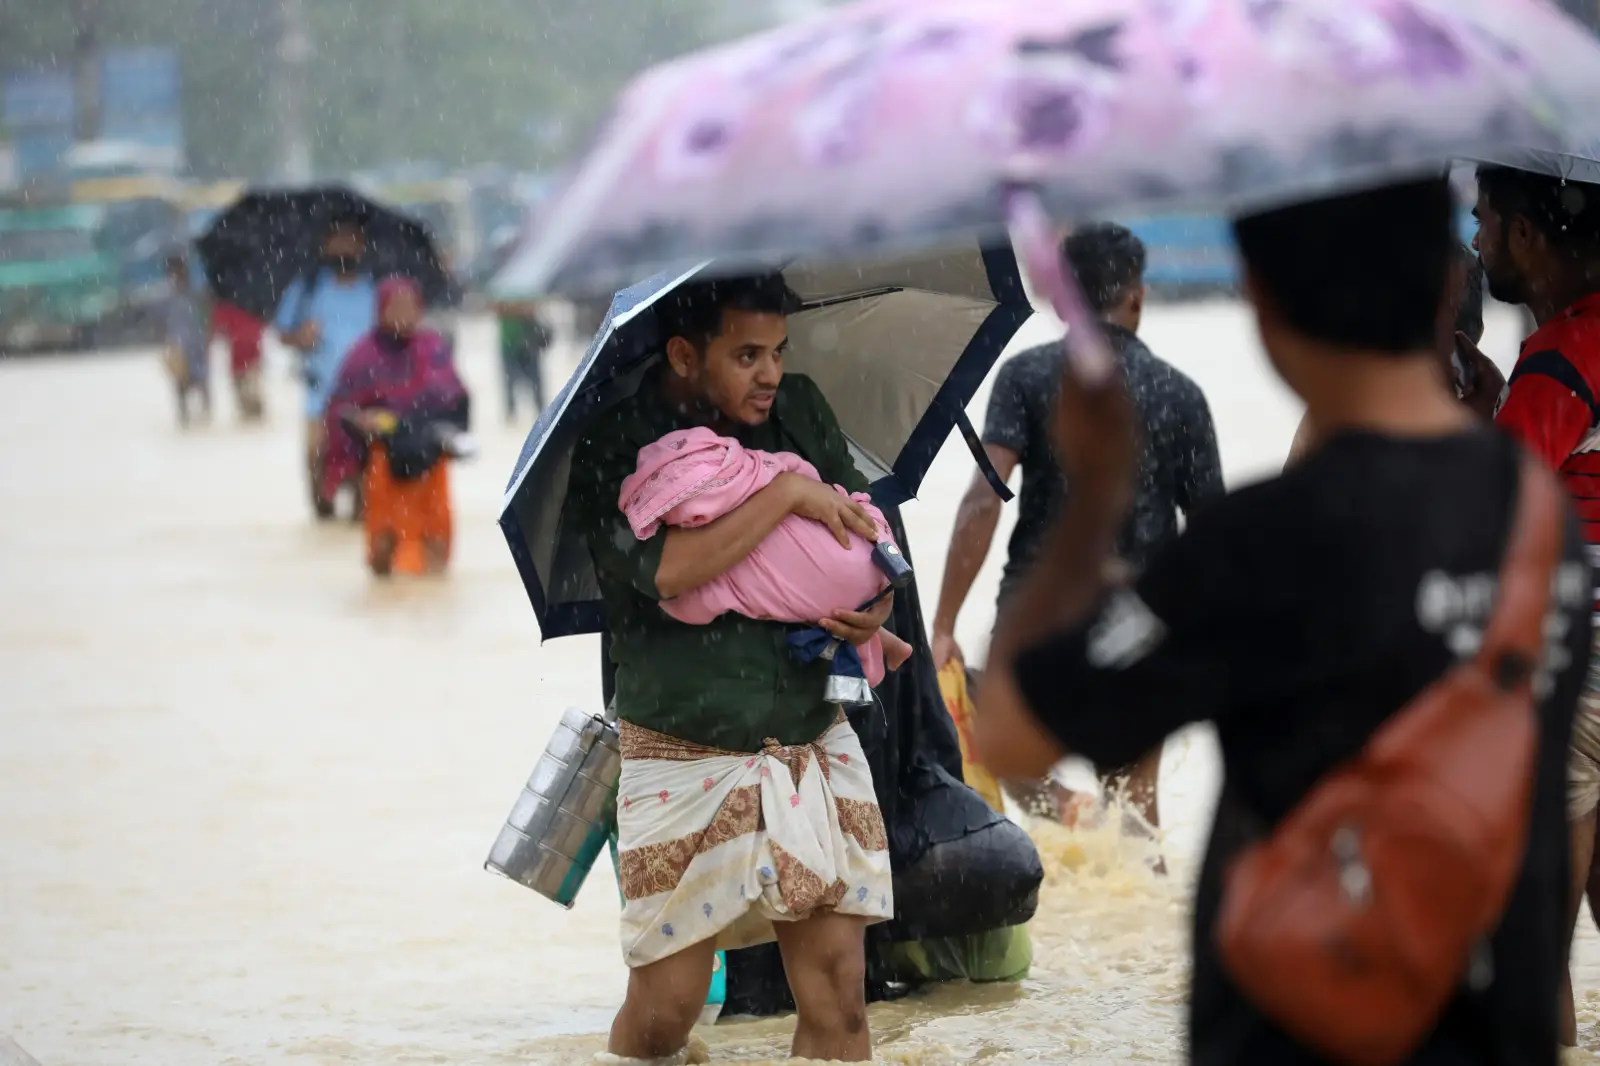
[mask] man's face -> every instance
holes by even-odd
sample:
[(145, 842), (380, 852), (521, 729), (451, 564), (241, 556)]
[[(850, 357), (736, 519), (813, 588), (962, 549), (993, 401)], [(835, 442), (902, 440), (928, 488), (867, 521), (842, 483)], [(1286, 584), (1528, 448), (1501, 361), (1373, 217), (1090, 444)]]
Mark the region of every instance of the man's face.
[(732, 310), (723, 310), (722, 328), (698, 356), (683, 338), (674, 338), (670, 354), (675, 370), (693, 386), (703, 400), (733, 423), (748, 426), (760, 425), (769, 418), (783, 371), (783, 359), (788, 347), (786, 318), (781, 314)]
[(359, 260), (365, 249), (364, 235), (360, 229), (352, 226), (337, 226), (330, 231), (324, 243), (324, 256), (330, 259)]
[(1502, 217), (1494, 208), (1485, 192), (1480, 189), (1473, 213), (1478, 222), (1478, 230), (1471, 245), (1478, 254), (1484, 268), (1486, 284), (1490, 294), (1496, 299), (1509, 304), (1524, 304), (1530, 296), (1526, 271), (1518, 264), (1515, 246), (1517, 241)]

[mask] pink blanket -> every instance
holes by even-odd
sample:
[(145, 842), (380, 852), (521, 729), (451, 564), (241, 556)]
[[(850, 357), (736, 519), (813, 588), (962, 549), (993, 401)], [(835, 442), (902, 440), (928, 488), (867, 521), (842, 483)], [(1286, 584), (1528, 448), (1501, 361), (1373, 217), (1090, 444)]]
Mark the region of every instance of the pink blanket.
[[(814, 624), (839, 609), (853, 610), (885, 589), (887, 580), (871, 559), (873, 544), (853, 533), (849, 549), (841, 547), (829, 528), (818, 522), (792, 515), (783, 520), (750, 555), (719, 578), (660, 605), (670, 617), (689, 624), (706, 624), (729, 610), (751, 618)], [(669, 434), (640, 450), (635, 473), (624, 481), (618, 505), (641, 541), (655, 535), (662, 524), (688, 528), (704, 525), (738, 507), (786, 471), (820, 481), (817, 469), (794, 453), (747, 450), (736, 441), (699, 427)], [(885, 675), (883, 639), (876, 636), (859, 649), (869, 684), (877, 686)], [(864, 494), (855, 494), (878, 526), (880, 540), (891, 540), (885, 519)]]

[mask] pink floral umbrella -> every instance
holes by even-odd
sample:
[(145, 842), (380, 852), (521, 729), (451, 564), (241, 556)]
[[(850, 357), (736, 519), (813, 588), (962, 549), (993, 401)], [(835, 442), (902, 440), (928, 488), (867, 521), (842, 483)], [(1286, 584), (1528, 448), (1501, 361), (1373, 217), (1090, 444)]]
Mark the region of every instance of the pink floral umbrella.
[(1600, 136), (1600, 44), (1554, 8), (1536, 0), (869, 0), (661, 66), (634, 81), (506, 277), (520, 285), (569, 291), (612, 289), (659, 267), (706, 258), (757, 260), (801, 254), (855, 256), (1003, 233), (1008, 190), (1018, 183), (1034, 184), (1051, 216), (1067, 218), (1129, 206), (1235, 209), (1400, 174), (1450, 158), (1492, 158), (1513, 150), (1560, 161)]
[[(575, 292), (615, 288), (659, 268), (714, 257), (731, 269), (798, 256), (852, 258), (1003, 235), (1009, 222), (1025, 259), (1048, 271), (1047, 223), (1129, 207), (1239, 210), (1423, 171), (1451, 159), (1536, 158), (1560, 167), (1600, 141), (1600, 43), (1542, 0), (865, 0), (801, 22), (660, 66), (635, 80), (545, 216), (547, 222), (501, 276), (513, 287)], [(1078, 317), (1069, 293), (1045, 277), (1043, 285), (1069, 321)]]

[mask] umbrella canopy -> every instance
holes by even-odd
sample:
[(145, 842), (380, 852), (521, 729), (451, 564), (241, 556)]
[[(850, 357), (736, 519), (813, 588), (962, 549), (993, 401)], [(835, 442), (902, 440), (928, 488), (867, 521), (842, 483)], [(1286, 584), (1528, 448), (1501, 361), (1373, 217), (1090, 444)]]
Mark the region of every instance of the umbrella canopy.
[(1130, 207), (1244, 210), (1423, 172), (1453, 159), (1513, 158), (1566, 172), (1600, 141), (1600, 41), (1541, 0), (865, 0), (780, 29), (663, 65), (634, 82), (557, 198), (515, 280), (529, 287), (581, 293), (682, 262), (714, 257), (730, 268), (771, 256), (849, 257), (1001, 237), (1008, 221), (1008, 192), (1020, 183), (1033, 187), (1050, 216), (1065, 220)]
[[(936, 454), (956, 425), (975, 443), (963, 410), (1010, 339), (1032, 313), (1011, 253), (975, 250), (838, 266), (791, 266), (782, 273), (806, 306), (789, 318), (790, 349), (785, 359), (786, 371), (808, 374), (824, 392), (851, 444), (852, 457), (882, 503), (897, 504), (913, 495)], [(702, 263), (685, 271), (660, 275), (618, 293), (577, 371), (539, 418), (525, 444), (502, 505), (500, 522), (533, 604), (545, 639), (600, 630), (603, 620), (598, 587), (587, 549), (564, 517), (572, 451), (582, 431), (597, 415), (636, 391), (647, 370), (659, 360), (662, 342), (653, 308), (665, 295), (710, 267)]]
[(456, 298), (455, 288), (426, 229), (418, 222), (339, 185), (318, 188), (252, 191), (218, 214), (195, 244), (213, 295), (263, 318), (271, 318), (293, 280), (317, 270), (321, 247), (330, 222), (337, 219), (359, 220), (367, 237), (367, 258), (362, 267), (378, 277), (399, 273), (417, 282), (429, 304), (452, 303)]
[(1480, 154), (1479, 161), (1489, 162), (1584, 183), (1600, 184), (1600, 136), (1585, 144), (1575, 144), (1565, 151), (1547, 151), (1511, 148), (1487, 151)]

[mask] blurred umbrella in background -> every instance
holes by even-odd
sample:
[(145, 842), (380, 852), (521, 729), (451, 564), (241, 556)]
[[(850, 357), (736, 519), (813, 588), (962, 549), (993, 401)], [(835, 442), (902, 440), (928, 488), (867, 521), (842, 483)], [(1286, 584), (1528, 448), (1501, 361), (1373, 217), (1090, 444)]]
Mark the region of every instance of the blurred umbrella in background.
[[(790, 318), (786, 370), (809, 375), (822, 389), (850, 442), (852, 455), (881, 505), (892, 506), (911, 497), (952, 429), (960, 428), (981, 463), (988, 464), (963, 410), (1007, 344), (1032, 312), (1011, 253), (970, 248), (963, 251), (833, 266), (784, 268), (785, 279), (806, 304)], [(500, 522), (536, 612), (544, 639), (599, 631), (603, 621), (598, 588), (588, 550), (565, 520), (564, 508), (573, 449), (584, 427), (612, 405), (634, 394), (648, 369), (659, 361), (663, 342), (653, 308), (682, 284), (710, 268), (705, 263), (684, 271), (658, 276), (615, 294), (606, 318), (579, 367), (530, 432), (503, 502)], [(995, 476), (997, 491), (1010, 495)]]
[(214, 296), (269, 321), (292, 281), (318, 269), (320, 250), (331, 221), (348, 219), (360, 223), (366, 234), (367, 252), (363, 267), (375, 276), (404, 275), (417, 283), (429, 305), (450, 305), (460, 296), (429, 234), (420, 223), (339, 185), (317, 188), (260, 190), (247, 193), (215, 218), (195, 244)]

